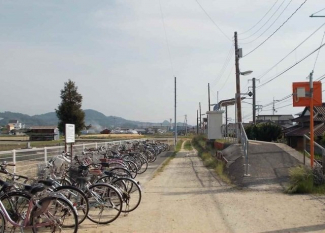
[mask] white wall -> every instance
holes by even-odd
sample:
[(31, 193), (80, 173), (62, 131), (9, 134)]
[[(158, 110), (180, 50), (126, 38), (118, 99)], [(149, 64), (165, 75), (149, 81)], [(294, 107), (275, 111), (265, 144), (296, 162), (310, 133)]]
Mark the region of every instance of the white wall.
[(222, 138), (222, 133), (221, 129), (222, 123), (222, 119), (224, 111), (209, 111), (207, 112), (206, 112), (208, 116), (208, 139), (218, 139)]

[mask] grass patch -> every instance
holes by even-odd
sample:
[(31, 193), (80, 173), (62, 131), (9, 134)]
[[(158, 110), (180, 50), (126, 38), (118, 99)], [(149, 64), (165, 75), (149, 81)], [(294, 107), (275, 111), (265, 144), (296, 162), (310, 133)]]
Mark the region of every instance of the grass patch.
[[(33, 147), (39, 148), (41, 147), (58, 146), (62, 146), (64, 145), (64, 141), (58, 140), (54, 141), (40, 141), (30, 142), (30, 146)], [(0, 151), (4, 151), (18, 149), (27, 149), (27, 142), (18, 142), (20, 143), (15, 143), (9, 144), (11, 143), (5, 144), (0, 144)]]
[(170, 162), (174, 157), (175, 159), (176, 154), (180, 151), (183, 141), (184, 140), (179, 140), (176, 145), (176, 149), (172, 154), (172, 155), (167, 158), (160, 167), (157, 171), (153, 177), (154, 177), (159, 173), (161, 173), (164, 169)]
[(293, 194), (304, 194), (308, 193), (319, 194), (325, 194), (325, 177), (322, 172), (322, 170), (318, 168), (314, 169), (313, 170), (302, 165), (299, 166), (294, 168), (289, 169), (290, 180), (290, 184), (288, 188), (286, 189), (286, 193)]
[(204, 136), (200, 135), (198, 135), (192, 139), (192, 144), (194, 147), (198, 152), (199, 158), (200, 156), (202, 160), (204, 165), (209, 168), (214, 170), (224, 182), (229, 183), (231, 183), (231, 181), (225, 172), (225, 168), (226, 164), (223, 162), (218, 160), (213, 156), (216, 152), (216, 150), (209, 144)]
[(193, 150), (191, 143), (190, 139), (189, 141), (188, 139), (185, 143), (184, 148), (185, 150), (189, 150), (189, 151)]

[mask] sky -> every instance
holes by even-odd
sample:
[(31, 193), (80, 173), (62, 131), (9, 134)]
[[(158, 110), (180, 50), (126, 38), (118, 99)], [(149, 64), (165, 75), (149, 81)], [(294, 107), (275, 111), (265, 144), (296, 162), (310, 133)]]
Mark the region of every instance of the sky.
[[(160, 122), (174, 118), (174, 77), (177, 77), (177, 122), (183, 122), (186, 114), (189, 124), (196, 125), (196, 115), (200, 101), (203, 115), (208, 109), (208, 83), (210, 83), (211, 100), (213, 104), (225, 99), (234, 98), (236, 89), (234, 47), (234, 32), (238, 31), (238, 43), (243, 52), (244, 57), (239, 60), (241, 71), (253, 70), (252, 75), (240, 77), (241, 93), (247, 93), (252, 87), (251, 78), (256, 78), (257, 91), (256, 96), (257, 104), (264, 106), (258, 114), (273, 114), (271, 103), (275, 100), (275, 114), (295, 114), (302, 111), (301, 107), (292, 107), (292, 98), (277, 102), (292, 93), (292, 82), (305, 82), (310, 72), (314, 69), (314, 80), (319, 79), (324, 74), (325, 48), (320, 51), (316, 62), (317, 52), (313, 54), (293, 68), (268, 83), (265, 83), (318, 48), (321, 44), (325, 29), (325, 18), (311, 18), (310, 15), (325, 8), (325, 2), (321, 0), (308, 0), (281, 28), (277, 30), (297, 9), (306, 0), (137, 0), (57, 1), (37, 0), (32, 1), (18, 0), (0, 0), (0, 112), (9, 111), (33, 115), (51, 112), (61, 103), (60, 91), (69, 79), (75, 82), (79, 92), (83, 97), (82, 109), (95, 109), (108, 116), (118, 116), (130, 120)], [(248, 98), (242, 103), (243, 122), (252, 121), (252, 100), (246, 95), (242, 95)], [(318, 28), (321, 28), (278, 65), (274, 66)], [(235, 110), (233, 106), (228, 108), (229, 121), (235, 122)], [(325, 15), (324, 10), (315, 15)], [(254, 52), (249, 53), (264, 41)]]

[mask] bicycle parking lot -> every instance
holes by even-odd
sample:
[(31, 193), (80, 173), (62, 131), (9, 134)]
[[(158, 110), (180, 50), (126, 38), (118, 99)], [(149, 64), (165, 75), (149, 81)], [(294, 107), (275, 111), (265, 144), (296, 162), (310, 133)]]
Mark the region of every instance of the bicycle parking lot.
[[(3, 222), (0, 227), (9, 222), (7, 229), (14, 230), (20, 228), (31, 228), (37, 232), (38, 228), (45, 227), (52, 232), (78, 232), (78, 226), (87, 218), (91, 221), (98, 224), (107, 224), (113, 222), (123, 213), (129, 213), (133, 211), (140, 205), (142, 197), (140, 184), (136, 179), (148, 170), (148, 165), (156, 160), (158, 155), (169, 149), (169, 145), (158, 142), (142, 140), (126, 140), (128, 141), (108, 142), (73, 145), (73, 157), (67, 152), (63, 153), (64, 147), (49, 147), (34, 149), (0, 152), (0, 171), (3, 179), (9, 183), (2, 183), (2, 190), (4, 199), (11, 208), (11, 213), (16, 210), (16, 215), (1, 215)], [(69, 222), (70, 228), (63, 224), (62, 216), (58, 217), (55, 211), (55, 204), (44, 213), (37, 211), (35, 207), (32, 212), (34, 221), (24, 222), (31, 205), (41, 208), (45, 202), (43, 196), (45, 191), (45, 196), (61, 199), (69, 204), (62, 207)], [(13, 199), (5, 194), (9, 186), (9, 193), (14, 190), (18, 195)], [(21, 199), (24, 194), (29, 196), (25, 201), (17, 202), (17, 198)], [(76, 214), (78, 224), (73, 224)], [(37, 220), (45, 224), (37, 225)]]

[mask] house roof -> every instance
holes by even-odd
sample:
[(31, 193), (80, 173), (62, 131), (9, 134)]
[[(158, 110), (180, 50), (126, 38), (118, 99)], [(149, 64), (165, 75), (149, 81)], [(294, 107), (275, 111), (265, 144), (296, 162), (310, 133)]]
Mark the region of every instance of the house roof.
[[(317, 122), (325, 122), (325, 103), (323, 103), (322, 106), (315, 106), (314, 109), (314, 121)], [(292, 121), (297, 122), (309, 122), (310, 120), (310, 115), (304, 115), (308, 112), (307, 111), (309, 112), (309, 107), (305, 107), (305, 108), (299, 117), (293, 119)]]
[(279, 118), (279, 120), (283, 120), (281, 121), (286, 120), (290, 120), (294, 119), (293, 115), (291, 114), (287, 115), (281, 115)]
[(263, 117), (267, 116), (278, 117), (288, 116), (288, 117), (292, 116), (291, 117), (293, 116), (290, 114), (273, 114), (275, 115), (271, 114), (266, 114), (264, 115), (260, 114), (259, 116)]
[(30, 129), (55, 129), (59, 127), (56, 126), (34, 126), (30, 127)]
[[(286, 129), (286, 131), (285, 135), (288, 136), (302, 136), (306, 134), (310, 134), (310, 130), (309, 126), (304, 126), (304, 127), (297, 125)], [(325, 130), (325, 124), (323, 123), (322, 123), (314, 126), (314, 135), (317, 136), (322, 136)]]

